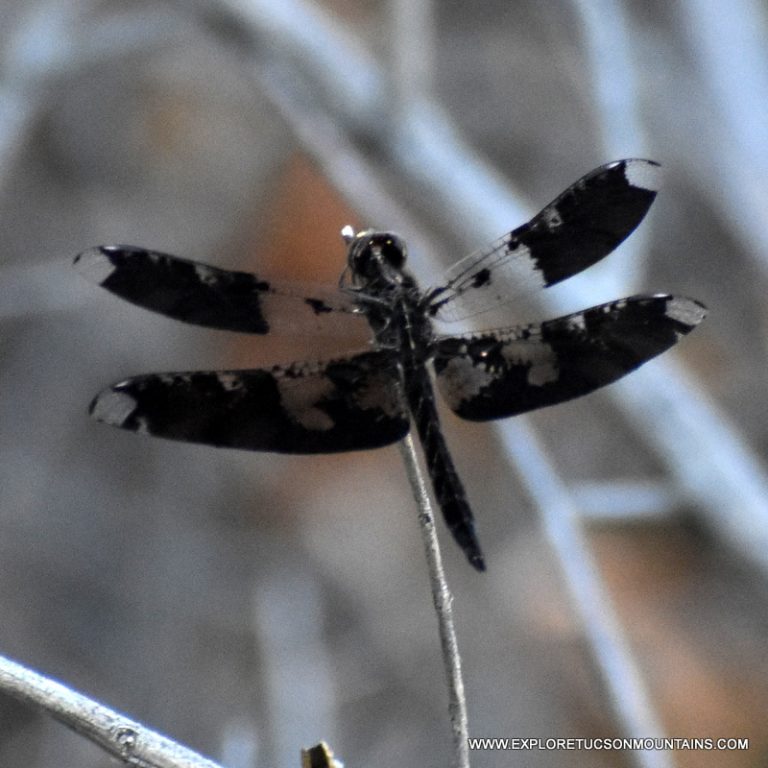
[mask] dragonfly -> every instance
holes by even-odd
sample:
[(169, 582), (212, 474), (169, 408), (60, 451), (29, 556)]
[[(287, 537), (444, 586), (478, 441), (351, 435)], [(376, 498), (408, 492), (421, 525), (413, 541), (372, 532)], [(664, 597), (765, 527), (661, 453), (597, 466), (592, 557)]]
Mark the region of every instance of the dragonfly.
[(270, 281), (249, 272), (228, 270), (134, 245), (106, 245), (89, 248), (74, 259), (83, 275), (122, 299), (179, 321), (227, 331), (261, 335), (290, 330), (332, 335), (362, 323), (370, 338), (364, 349), (334, 358), (251, 369), (151, 373), (122, 380), (97, 394), (89, 411), (99, 421), (139, 433), (217, 447), (295, 454), (331, 453), (379, 448), (403, 439), (413, 428), (418, 435), (434, 494), (447, 527), (472, 566), (480, 572), (486, 568), (467, 495), (441, 429), (434, 389), (457, 416), (475, 423), (509, 417), (576, 398), (608, 385), (674, 345), (704, 319), (707, 310), (697, 300), (666, 294), (633, 295), (550, 320), (471, 333), (442, 334), (436, 328), (475, 316), (532, 290), (552, 286), (584, 270), (612, 252), (641, 222), (657, 195), (661, 168), (651, 160), (625, 159), (601, 166), (576, 181), (528, 222), (451, 266), (440, 286), (423, 291), (406, 267), (407, 249), (403, 238), (390, 231), (342, 229), (348, 257), (337, 286), (307, 292), (293, 284)]

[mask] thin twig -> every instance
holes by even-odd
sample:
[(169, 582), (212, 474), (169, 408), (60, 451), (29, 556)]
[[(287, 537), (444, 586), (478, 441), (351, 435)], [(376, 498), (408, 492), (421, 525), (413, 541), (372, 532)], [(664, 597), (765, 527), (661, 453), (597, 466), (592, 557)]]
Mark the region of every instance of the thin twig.
[(408, 476), (419, 511), (419, 520), (429, 571), (433, 600), (437, 615), (441, 645), (449, 692), (449, 712), (452, 730), (455, 755), (454, 760), (456, 768), (469, 768), (468, 729), (468, 719), (461, 664), (452, 611), (453, 598), (446, 580), (429, 497), (411, 436), (407, 435), (399, 444)]
[(0, 655), (0, 690), (25, 703), (41, 709), (76, 732), (84, 736), (127, 765), (143, 768), (220, 768), (219, 765), (160, 734), (93, 700), (61, 684)]

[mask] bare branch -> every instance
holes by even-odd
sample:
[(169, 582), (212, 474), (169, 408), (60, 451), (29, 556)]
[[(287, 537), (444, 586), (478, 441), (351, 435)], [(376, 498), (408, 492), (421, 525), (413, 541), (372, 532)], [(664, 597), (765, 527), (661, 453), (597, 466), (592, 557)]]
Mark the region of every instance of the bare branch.
[(419, 522), (429, 570), (433, 601), (437, 615), (441, 645), (449, 693), (449, 710), (454, 746), (454, 765), (458, 768), (469, 768), (468, 729), (468, 720), (463, 678), (452, 610), (453, 598), (446, 580), (429, 497), (410, 433), (399, 444), (409, 479), (419, 511)]
[(221, 768), (217, 764), (113, 710), (61, 684), (4, 657), (0, 656), (0, 690), (31, 706), (41, 709), (73, 730), (89, 739), (110, 754), (128, 765), (144, 768)]

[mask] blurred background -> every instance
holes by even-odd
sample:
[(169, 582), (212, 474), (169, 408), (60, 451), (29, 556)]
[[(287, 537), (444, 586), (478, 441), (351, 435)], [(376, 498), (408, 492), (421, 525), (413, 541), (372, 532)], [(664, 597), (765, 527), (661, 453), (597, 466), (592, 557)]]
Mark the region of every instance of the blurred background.
[[(606, 263), (548, 293), (506, 308), (504, 323), (527, 322), (637, 292), (662, 291), (694, 296), (711, 309), (707, 321), (673, 351), (609, 390), (501, 426), (464, 424), (445, 410), (444, 429), (476, 514), (489, 572), (475, 574), (438, 521), (462, 649), (472, 735), (493, 737), (747, 737), (749, 752), (476, 752), (475, 766), (755, 766), (768, 764), (768, 482), (764, 460), (768, 439), (768, 117), (768, 6), (757, 0), (602, 1), (252, 0), (4, 0), (0, 19), (0, 652), (61, 680), (233, 768), (298, 765), (299, 749), (325, 738), (348, 766), (445, 765), (451, 758), (443, 668), (413, 501), (396, 448), (328, 457), (296, 457), (226, 451), (144, 438), (91, 422), (86, 407), (96, 391), (125, 376), (154, 371), (258, 366), (338, 355), (351, 341), (289, 335), (254, 338), (189, 327), (135, 308), (88, 284), (70, 268), (73, 255), (94, 244), (121, 242), (142, 245), (268, 277), (334, 284), (344, 265), (343, 224), (398, 230), (410, 244), (412, 268), (424, 286), (439, 284), (441, 268), (522, 222), (588, 170), (618, 157), (652, 157), (665, 167), (665, 187), (641, 229)], [(113, 764), (99, 750), (48, 719), (0, 694), (0, 764), (4, 768), (93, 767)]]

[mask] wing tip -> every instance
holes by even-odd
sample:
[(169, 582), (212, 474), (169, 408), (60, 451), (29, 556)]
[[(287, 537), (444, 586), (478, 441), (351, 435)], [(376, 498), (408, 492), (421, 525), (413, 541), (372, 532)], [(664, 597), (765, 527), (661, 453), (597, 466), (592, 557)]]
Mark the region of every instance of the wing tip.
[(467, 557), (469, 562), (472, 566), (476, 570), (481, 573), (486, 572), (486, 565), (484, 557), (478, 548), (476, 552), (467, 553)]
[(623, 168), (624, 176), (627, 182), (631, 187), (656, 193), (660, 190), (662, 182), (662, 170), (660, 164), (652, 160), (636, 158), (619, 161)]
[(151, 257), (153, 253), (142, 247), (118, 244), (111, 244), (92, 247), (76, 255), (73, 260), (73, 265), (78, 272), (90, 281), (100, 285), (104, 284), (119, 266), (132, 256), (145, 257)]
[(486, 565), (484, 555), (477, 539), (473, 522), (465, 523), (465, 525), (458, 528), (449, 526), (455, 539), (464, 553), (468, 561), (473, 568), (481, 573), (486, 572)]
[(665, 320), (672, 320), (685, 327), (684, 333), (688, 333), (701, 323), (707, 315), (709, 311), (706, 306), (696, 299), (692, 299), (687, 296), (677, 296), (667, 293), (644, 294), (629, 297), (623, 301), (638, 301), (663, 302), (663, 309), (660, 315)]
[(78, 272), (87, 279), (92, 282), (100, 285), (107, 281), (116, 268), (109, 255), (110, 251), (116, 248), (113, 246), (95, 246), (84, 251), (75, 256), (73, 260), (73, 265)]
[(704, 320), (708, 313), (707, 307), (702, 303), (697, 300), (691, 298), (678, 296), (670, 296), (667, 300), (667, 305), (665, 313), (667, 317), (680, 323), (686, 327), (686, 333), (696, 327)]
[(133, 428), (128, 426), (128, 422), (135, 413), (137, 406), (137, 401), (132, 395), (120, 389), (121, 384), (116, 384), (102, 391), (95, 396), (89, 405), (88, 412), (91, 417), (100, 422), (121, 428)]

